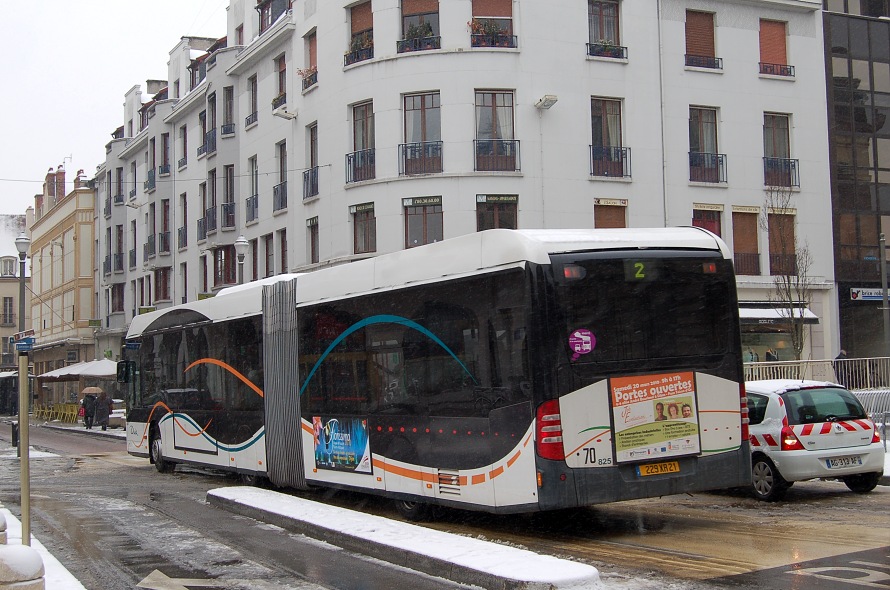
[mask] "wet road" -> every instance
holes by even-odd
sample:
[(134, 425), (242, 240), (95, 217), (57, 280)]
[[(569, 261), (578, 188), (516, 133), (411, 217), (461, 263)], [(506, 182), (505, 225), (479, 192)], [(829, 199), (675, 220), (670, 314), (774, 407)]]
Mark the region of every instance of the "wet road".
[[(881, 487), (867, 495), (855, 495), (838, 482), (804, 482), (794, 485), (783, 503), (759, 503), (744, 493), (721, 492), (619, 503), (566, 512), (505, 517), (446, 510), (430, 528), (491, 540), (589, 563), (598, 567), (608, 587), (698, 589), (741, 588), (837, 590), (890, 587), (890, 487)], [(157, 568), (169, 577), (188, 578), (218, 576), (249, 581), (242, 587), (317, 588), (392, 588), (415, 574), (350, 556), (307, 539), (208, 507), (203, 499), (207, 489), (237, 483), (232, 478), (200, 470), (178, 468), (172, 476), (157, 474), (145, 459), (131, 458), (121, 451), (123, 442), (33, 428), (32, 446), (57, 449), (66, 456), (32, 462), (33, 531), (88, 587), (129, 588)], [(397, 518), (386, 501), (363, 495), (327, 492), (310, 498)], [(17, 462), (1, 462), (0, 501), (15, 512), (17, 501)], [(411, 588), (459, 588), (441, 580), (419, 577)], [(184, 560), (181, 555), (199, 549), (200, 557)]]

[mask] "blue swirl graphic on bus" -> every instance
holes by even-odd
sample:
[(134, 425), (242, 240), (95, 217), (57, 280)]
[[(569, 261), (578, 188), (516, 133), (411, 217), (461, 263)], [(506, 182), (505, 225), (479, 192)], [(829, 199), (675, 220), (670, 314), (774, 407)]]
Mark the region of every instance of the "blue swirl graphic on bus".
[(390, 315), (378, 315), (367, 318), (355, 323), (339, 335), (328, 347), (320, 357), (309, 373), (300, 389), (301, 396), (317, 370), (334, 348), (351, 334), (369, 325), (387, 323), (398, 324), (416, 330), (429, 338), (444, 350), (455, 360), (474, 383), (479, 383), (464, 364), (450, 348), (437, 336), (421, 325), (409, 319), (400, 316)]

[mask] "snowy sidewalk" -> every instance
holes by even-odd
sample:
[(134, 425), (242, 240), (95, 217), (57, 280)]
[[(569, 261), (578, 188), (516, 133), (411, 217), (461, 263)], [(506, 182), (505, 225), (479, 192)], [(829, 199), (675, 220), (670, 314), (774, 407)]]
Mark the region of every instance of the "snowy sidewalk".
[[(45, 576), (45, 589), (50, 590), (86, 590), (79, 580), (70, 573), (32, 534), (31, 547), (38, 552), (44, 564)], [(22, 536), (20, 521), (5, 507), (0, 506), (0, 514), (5, 517), (7, 528), (7, 546), (21, 545)]]

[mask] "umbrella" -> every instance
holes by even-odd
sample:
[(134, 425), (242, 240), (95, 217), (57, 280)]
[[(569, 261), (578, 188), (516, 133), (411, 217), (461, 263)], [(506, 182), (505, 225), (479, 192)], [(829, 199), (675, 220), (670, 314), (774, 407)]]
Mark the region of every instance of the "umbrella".
[(93, 394), (97, 395), (103, 393), (103, 390), (99, 387), (90, 386), (84, 388), (81, 393), (84, 395), (89, 394)]

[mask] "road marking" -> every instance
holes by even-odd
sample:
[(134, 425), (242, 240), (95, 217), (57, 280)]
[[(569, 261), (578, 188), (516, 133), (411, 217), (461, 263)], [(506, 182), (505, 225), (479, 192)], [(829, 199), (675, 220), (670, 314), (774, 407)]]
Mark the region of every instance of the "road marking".
[(158, 570), (155, 570), (135, 586), (138, 588), (144, 588), (150, 590), (187, 590), (190, 588), (254, 588), (265, 587), (266, 585), (260, 581), (244, 580), (198, 579), (171, 578)]

